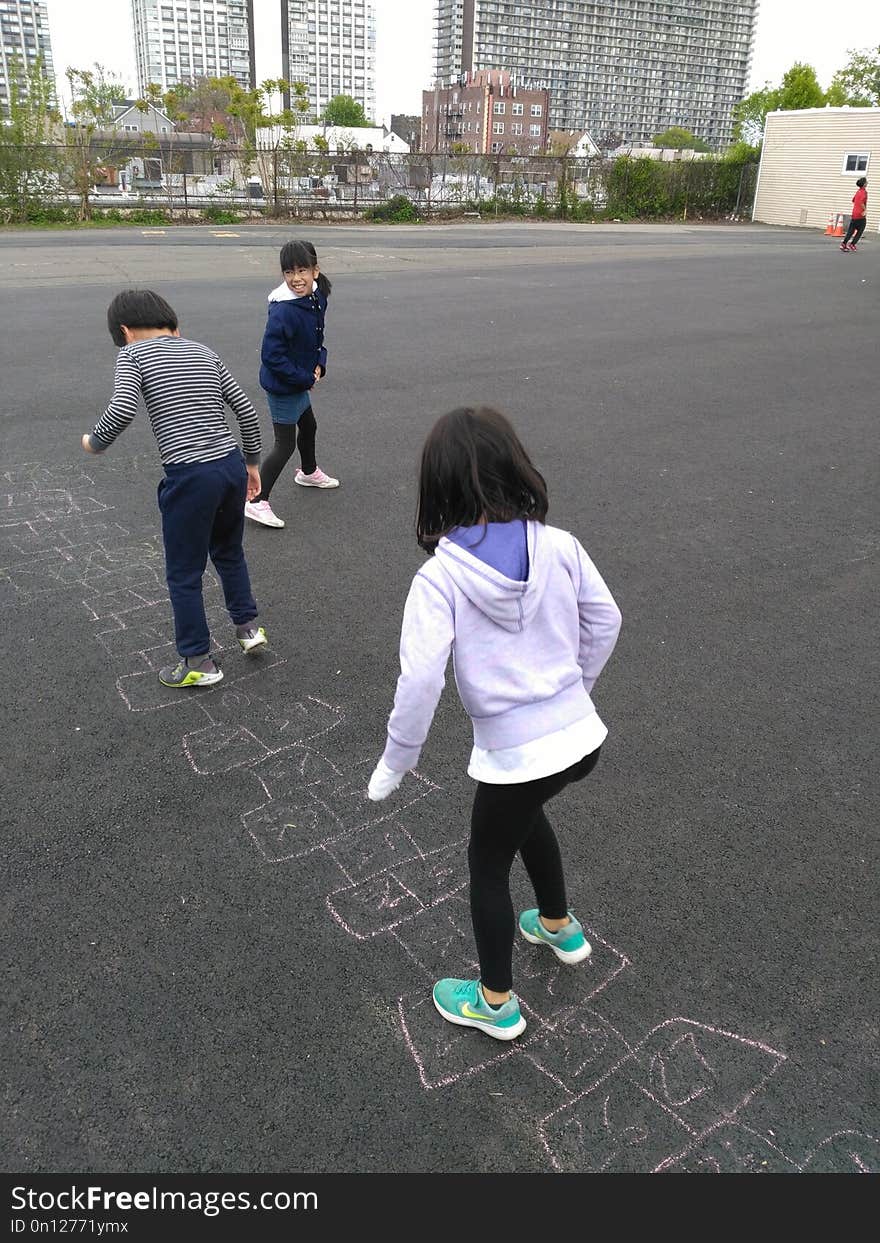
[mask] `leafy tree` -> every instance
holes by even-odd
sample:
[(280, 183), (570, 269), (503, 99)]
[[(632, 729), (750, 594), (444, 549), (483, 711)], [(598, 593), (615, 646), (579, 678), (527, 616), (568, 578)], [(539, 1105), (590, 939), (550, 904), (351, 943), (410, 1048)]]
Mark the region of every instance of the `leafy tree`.
[(8, 64), (8, 119), (0, 124), (0, 209), (7, 220), (24, 221), (58, 186), (57, 147), (52, 143), (53, 127), (61, 119), (54, 105), (52, 81), (45, 75), (44, 60), (40, 56), (26, 71), (19, 59), (11, 58)]
[(370, 125), (362, 106), (350, 96), (342, 94), (334, 97), (328, 101), (321, 118), (324, 124), (329, 125), (348, 128), (366, 127)]
[(72, 186), (80, 198), (80, 221), (91, 218), (91, 196), (96, 183), (102, 180), (106, 166), (118, 161), (124, 142), (123, 136), (114, 133), (115, 107), (125, 101), (126, 94), (120, 81), (96, 63), (91, 70), (68, 69), (66, 73), (71, 93), (71, 119), (65, 127), (65, 142), (67, 150), (66, 170)]
[(834, 75), (828, 94), (828, 102), (837, 106), (848, 104), (852, 106), (880, 106), (880, 45), (875, 49), (867, 49), (862, 51), (848, 50), (849, 63)]
[(832, 102), (820, 86), (814, 68), (798, 61), (786, 72), (779, 87), (772, 87), (768, 82), (759, 90), (746, 97), (735, 106), (733, 114), (735, 124), (733, 132), (735, 140), (743, 140), (753, 145), (761, 143), (767, 112), (821, 107), (827, 102)]
[[(230, 98), (227, 112), (232, 120), (243, 172), (248, 175), (255, 167), (267, 197), (271, 195), (276, 208), (281, 200), (279, 174), (284, 170), (283, 156), (289, 157), (297, 141), (298, 126), (309, 112), (308, 89), (304, 83), (290, 83), (282, 79), (267, 79), (256, 88), (246, 90), (232, 78), (220, 79), (229, 88)], [(258, 130), (281, 128), (281, 140), (270, 147), (257, 140)], [(272, 112), (273, 99), (278, 95), (283, 99), (289, 92), (291, 97), (291, 107)]]
[(703, 140), (697, 137), (691, 132), (679, 126), (672, 126), (665, 131), (654, 136), (653, 141), (654, 148), (660, 148), (682, 150), (693, 150), (701, 152), (707, 152), (711, 149)]
[(733, 132), (734, 139), (745, 141), (751, 144), (760, 144), (762, 137), (767, 113), (778, 109), (779, 92), (778, 88), (773, 88), (769, 83), (765, 83), (764, 87), (746, 97), (735, 105), (733, 112), (734, 123)]
[(759, 146), (753, 145), (743, 140), (739, 140), (731, 144), (724, 152), (721, 158), (725, 163), (739, 165), (759, 162), (761, 151)]
[(797, 110), (822, 107), (826, 101), (826, 95), (818, 81), (815, 69), (812, 66), (797, 62), (784, 74), (779, 92), (777, 110)]

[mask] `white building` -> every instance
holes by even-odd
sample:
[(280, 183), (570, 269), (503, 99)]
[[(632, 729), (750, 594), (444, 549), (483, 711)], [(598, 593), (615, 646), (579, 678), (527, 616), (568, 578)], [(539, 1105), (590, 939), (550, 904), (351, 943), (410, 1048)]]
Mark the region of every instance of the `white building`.
[(870, 184), (880, 168), (880, 108), (859, 108), (841, 107), (772, 112), (767, 115), (752, 219), (765, 223), (825, 229), (830, 215), (850, 215), (857, 178), (868, 177), (867, 231), (877, 231), (880, 226), (880, 177), (875, 188)]
[(375, 120), (375, 9), (370, 0), (281, 0), (282, 42), (282, 76), (292, 82), (303, 82), (307, 87), (310, 114), (317, 120), (330, 99), (340, 94), (349, 95), (362, 106), (369, 122)]
[(178, 0), (131, 0), (139, 92), (143, 94), (151, 83), (158, 84), (163, 90), (200, 77), (234, 77), (246, 90), (255, 84), (255, 66), (253, 0)]
[[(319, 138), (327, 143), (330, 154), (349, 153), (355, 151), (363, 152), (369, 150), (393, 154), (409, 154), (410, 146), (396, 134), (384, 127), (340, 127), (317, 125), (299, 125), (292, 135), (295, 142), (304, 142), (309, 151), (316, 150), (315, 139)], [(261, 129), (257, 131), (257, 146), (262, 149), (269, 149), (284, 143), (289, 135), (280, 127)]]
[(560, 154), (564, 153), (572, 157), (581, 159), (597, 157), (600, 153), (599, 149), (587, 131), (574, 130), (570, 131), (562, 130), (550, 130), (548, 134), (548, 149), (551, 154)]
[(0, 117), (8, 113), (10, 62), (16, 61), (24, 70), (33, 65), (40, 55), (43, 59), (46, 75), (52, 82), (54, 91), (54, 72), (46, 0), (0, 0)]

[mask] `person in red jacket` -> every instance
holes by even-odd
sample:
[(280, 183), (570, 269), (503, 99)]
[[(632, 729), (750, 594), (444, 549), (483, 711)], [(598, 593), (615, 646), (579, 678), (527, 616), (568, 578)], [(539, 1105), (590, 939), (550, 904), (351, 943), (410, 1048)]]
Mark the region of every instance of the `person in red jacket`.
[(866, 226), (867, 184), (867, 178), (861, 177), (856, 181), (857, 189), (852, 201), (853, 209), (849, 226), (840, 246), (840, 251), (855, 251), (859, 240)]

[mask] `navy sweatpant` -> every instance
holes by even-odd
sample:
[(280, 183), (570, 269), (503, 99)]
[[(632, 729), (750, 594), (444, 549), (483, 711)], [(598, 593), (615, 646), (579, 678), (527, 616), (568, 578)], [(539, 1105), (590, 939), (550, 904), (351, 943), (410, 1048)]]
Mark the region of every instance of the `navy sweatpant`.
[(194, 657), (209, 653), (210, 637), (203, 601), (202, 580), (209, 555), (220, 578), (227, 608), (234, 625), (244, 624), (257, 617), (257, 607), (253, 597), (242, 544), (247, 477), (243, 455), (238, 450), (212, 462), (167, 466), (158, 487), (158, 503), (161, 511), (167, 582), (174, 616), (177, 651), (183, 657)]

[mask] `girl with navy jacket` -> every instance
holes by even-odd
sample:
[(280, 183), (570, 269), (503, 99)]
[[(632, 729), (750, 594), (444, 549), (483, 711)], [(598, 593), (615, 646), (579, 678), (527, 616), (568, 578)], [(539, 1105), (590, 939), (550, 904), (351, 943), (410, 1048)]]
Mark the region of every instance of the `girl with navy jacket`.
[(262, 488), (259, 494), (245, 505), (245, 516), (263, 525), (280, 528), (286, 524), (272, 510), (268, 500), (273, 487), (298, 444), (302, 466), (295, 475), (295, 483), (308, 487), (337, 488), (340, 482), (317, 467), (315, 455), (316, 422), (311, 403), (310, 391), (326, 373), (327, 352), (324, 346), (324, 320), (332, 283), (320, 272), (314, 245), (305, 241), (291, 241), (281, 248), (280, 261), (284, 282), (269, 294), (268, 318), (261, 347), (260, 384), (266, 393), (274, 431), (274, 444), (261, 469)]

